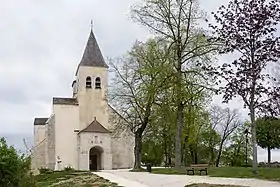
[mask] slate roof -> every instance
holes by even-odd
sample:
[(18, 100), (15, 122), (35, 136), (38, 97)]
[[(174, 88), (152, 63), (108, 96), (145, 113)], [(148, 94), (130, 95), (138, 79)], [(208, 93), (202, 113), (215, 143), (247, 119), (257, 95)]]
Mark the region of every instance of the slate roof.
[(80, 132), (80, 133), (85, 132), (89, 132), (104, 133), (112, 133), (103, 126), (95, 119), (94, 120), (94, 121), (89, 124), (86, 128), (81, 131)]
[(49, 118), (35, 118), (34, 121), (34, 125), (45, 125), (45, 124), (48, 119)]
[(54, 97), (53, 100), (53, 104), (62, 105), (79, 105), (78, 102), (79, 101), (75, 98), (62, 98)]
[(83, 56), (79, 65), (80, 66), (84, 66), (101, 67), (107, 68), (109, 67), (105, 62), (100, 49), (98, 45), (97, 41), (94, 35), (92, 30), (91, 30), (89, 38), (85, 49), (84, 52)]

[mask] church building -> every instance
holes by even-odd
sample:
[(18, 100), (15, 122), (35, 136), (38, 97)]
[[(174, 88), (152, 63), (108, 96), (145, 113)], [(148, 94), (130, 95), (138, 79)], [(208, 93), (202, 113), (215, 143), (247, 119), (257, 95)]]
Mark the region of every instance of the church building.
[(73, 92), (72, 97), (62, 98), (54, 97), (52, 104), (52, 114), (46, 118), (35, 118), (34, 123), (34, 146), (32, 150), (32, 167), (34, 171), (41, 168), (48, 168), (54, 170), (64, 169), (66, 167), (71, 167), (77, 170), (102, 170), (126, 168), (132, 168), (134, 163), (134, 140), (133, 135), (127, 128), (126, 122), (108, 103), (107, 95), (108, 91), (108, 66), (105, 62), (92, 30), (91, 31), (84, 53), (76, 71), (76, 79), (72, 84)]

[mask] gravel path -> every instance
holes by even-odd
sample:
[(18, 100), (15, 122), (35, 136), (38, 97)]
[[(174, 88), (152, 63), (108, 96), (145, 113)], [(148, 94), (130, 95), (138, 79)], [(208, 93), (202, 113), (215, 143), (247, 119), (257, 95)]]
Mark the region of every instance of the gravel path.
[(278, 182), (267, 181), (255, 179), (246, 179), (224, 178), (215, 177), (201, 176), (174, 175), (151, 174), (146, 172), (130, 172), (127, 170), (109, 170), (107, 171), (93, 173), (107, 179), (113, 182), (115, 182), (122, 186), (127, 187), (183, 187), (188, 184), (199, 183), (222, 184), (226, 184), (239, 185), (253, 187), (280, 187), (280, 183)]

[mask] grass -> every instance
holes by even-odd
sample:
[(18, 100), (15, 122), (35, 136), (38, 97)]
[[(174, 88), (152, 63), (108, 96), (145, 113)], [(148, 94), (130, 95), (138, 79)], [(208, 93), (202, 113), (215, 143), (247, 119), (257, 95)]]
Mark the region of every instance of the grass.
[(202, 183), (204, 184), (194, 184), (184, 186), (186, 187), (245, 187), (243, 186), (229, 185), (222, 185), (212, 184), (208, 184)]
[[(213, 167), (209, 168), (208, 175), (212, 177), (216, 177), (237, 178), (254, 178), (270, 180), (276, 181), (280, 181), (280, 168), (258, 168), (258, 174), (256, 175), (255, 176), (252, 172), (252, 168), (238, 167), (221, 167), (217, 168)], [(158, 169), (152, 169), (152, 173), (157, 174), (167, 174), (186, 175), (186, 170), (183, 168), (178, 170), (171, 168), (162, 168)], [(196, 173), (197, 176), (200, 173)]]
[(54, 172), (50, 173), (42, 174), (35, 176), (35, 180), (37, 181), (37, 186), (40, 187), (119, 187), (116, 183), (112, 183), (108, 180), (98, 176), (92, 174), (88, 172), (80, 172), (66, 171), (63, 171), (59, 172)]

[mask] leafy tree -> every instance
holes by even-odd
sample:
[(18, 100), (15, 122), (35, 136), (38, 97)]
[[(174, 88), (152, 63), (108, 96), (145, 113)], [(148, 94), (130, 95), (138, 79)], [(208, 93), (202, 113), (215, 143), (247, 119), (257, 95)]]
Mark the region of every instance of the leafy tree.
[[(197, 27), (198, 20), (203, 16), (199, 10), (197, 0), (144, 0), (143, 2), (132, 9), (132, 14), (134, 19), (150, 29), (154, 34), (167, 42), (169, 55), (171, 58), (172, 68), (176, 71), (173, 74), (173, 79), (176, 108), (177, 122), (175, 148), (175, 165), (178, 169), (181, 165), (181, 150), (183, 125), (184, 121), (183, 117), (184, 109), (188, 102), (188, 100), (183, 93), (185, 88), (183, 83), (189, 79), (184, 79), (184, 77), (199, 76), (201, 80), (207, 80), (206, 76), (200, 71), (200, 68), (195, 67), (195, 61), (202, 61), (204, 63), (209, 60), (210, 57), (213, 50), (212, 43), (209, 42), (206, 37), (207, 33), (202, 29)], [(202, 81), (196, 85), (203, 89), (207, 88), (206, 84), (201, 84), (207, 81)], [(190, 81), (188, 85), (193, 84)]]
[(0, 186), (11, 187), (30, 187), (35, 186), (35, 184), (30, 171), (30, 157), (28, 157), (24, 155), (18, 155), (18, 154), (14, 147), (9, 147), (6, 142), (4, 138), (1, 138), (0, 141)]
[(267, 149), (268, 153), (268, 164), (270, 167), (271, 159), (271, 150), (273, 149), (280, 148), (280, 120), (276, 118), (272, 117), (261, 117), (263, 118), (258, 118), (256, 121), (256, 126), (257, 142), (259, 146), (265, 149)]
[(247, 166), (251, 166), (252, 165), (252, 161), (249, 156), (252, 152), (252, 148), (250, 146), (251, 142), (247, 142), (245, 132), (244, 134), (245, 129), (247, 129), (249, 125), (250, 124), (246, 122), (239, 126), (237, 128), (229, 139), (229, 141), (225, 146), (221, 159), (222, 164), (225, 165), (239, 167)]
[(160, 45), (160, 43), (152, 39), (145, 43), (137, 42), (128, 55), (118, 64), (111, 64), (116, 78), (113, 79), (113, 91), (111, 94), (111, 98), (118, 111), (126, 121), (126, 124), (120, 123), (121, 126), (129, 127), (129, 128), (135, 137), (135, 149), (134, 147), (135, 160), (134, 169), (141, 169), (141, 162), (142, 142), (143, 134), (151, 120), (153, 108), (156, 96), (162, 88), (163, 90), (166, 85), (167, 75), (170, 69), (169, 67), (166, 67), (166, 60), (164, 50), (164, 46)]
[(161, 164), (164, 158), (164, 149), (162, 148), (163, 142), (162, 144), (162, 139), (159, 138), (161, 137), (156, 137), (150, 138), (144, 138), (143, 141), (142, 161), (144, 163), (149, 163), (153, 165), (154, 166), (161, 166)]
[(279, 37), (274, 36), (277, 30), (276, 26), (280, 20), (279, 0), (231, 0), (227, 7), (221, 6), (215, 15), (216, 25), (209, 24), (215, 34), (215, 40), (222, 44), (220, 51), (221, 54), (226, 54), (233, 53), (236, 58), (232, 63), (225, 63), (220, 67), (212, 69), (214, 73), (218, 73), (226, 83), (222, 88), (224, 102), (228, 102), (237, 96), (241, 97), (244, 103), (244, 106), (249, 108), (249, 113), (251, 121), (251, 126), (253, 153), (253, 170), (256, 174), (258, 165), (257, 156), (256, 125), (255, 120), (256, 111), (263, 110), (273, 113), (274, 110), (271, 110), (271, 103), (279, 97), (280, 89), (272, 86), (271, 85), (272, 78), (264, 71), (268, 65), (278, 61), (280, 56), (280, 42)]
[[(215, 164), (215, 159), (217, 158), (218, 152), (217, 147), (219, 147), (221, 141), (221, 137), (219, 133), (216, 130), (216, 129), (215, 125), (214, 125), (210, 123), (210, 124), (206, 126), (204, 130), (202, 131), (200, 135), (201, 137), (201, 146), (204, 147), (205, 147), (205, 152), (206, 158), (210, 164), (213, 165)], [(199, 150), (200, 154), (202, 151), (203, 150)]]

